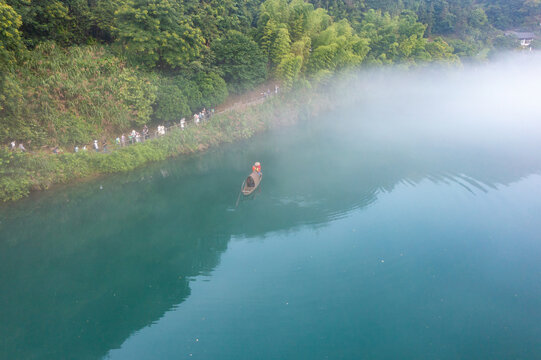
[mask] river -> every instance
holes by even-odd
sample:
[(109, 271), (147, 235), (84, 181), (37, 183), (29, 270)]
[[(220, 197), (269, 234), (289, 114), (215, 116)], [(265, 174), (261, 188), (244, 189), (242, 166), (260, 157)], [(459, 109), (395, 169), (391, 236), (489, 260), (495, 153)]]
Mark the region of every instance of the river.
[[(533, 359), (541, 358), (541, 111), (539, 84), (530, 84), (531, 73), (540, 74), (539, 58), (450, 71), (447, 75), (428, 70), (398, 75), (360, 76), (357, 87), (342, 87), (343, 101), (336, 109), (289, 127), (279, 128), (240, 143), (225, 145), (197, 155), (172, 159), (132, 172), (52, 189), (0, 207), (0, 358), (5, 359)], [(260, 191), (236, 205), (239, 188), (254, 161), (262, 162), (264, 176)]]

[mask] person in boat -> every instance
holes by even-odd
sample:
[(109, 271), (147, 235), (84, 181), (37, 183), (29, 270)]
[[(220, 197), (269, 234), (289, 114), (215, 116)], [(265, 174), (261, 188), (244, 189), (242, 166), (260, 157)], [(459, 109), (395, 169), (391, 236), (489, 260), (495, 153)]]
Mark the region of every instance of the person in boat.
[(260, 177), (262, 175), (261, 170), (261, 166), (260, 162), (255, 162), (255, 163), (252, 168), (253, 173), (254, 172), (257, 172)]

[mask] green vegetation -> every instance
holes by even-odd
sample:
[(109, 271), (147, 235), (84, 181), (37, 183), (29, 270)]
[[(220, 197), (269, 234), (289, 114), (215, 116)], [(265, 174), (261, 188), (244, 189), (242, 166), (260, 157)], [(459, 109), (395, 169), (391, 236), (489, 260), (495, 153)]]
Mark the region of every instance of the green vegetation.
[[(0, 0), (0, 144), (23, 143), (33, 154), (10, 153), (3, 149), (1, 167), (3, 199), (17, 198), (32, 186), (64, 181), (93, 174), (125, 170), (150, 159), (160, 159), (182, 151), (161, 151), (157, 141), (104, 156), (96, 154), (79, 155), (67, 154), (51, 158), (46, 149), (58, 146), (67, 149), (88, 144), (95, 139), (106, 141), (132, 129), (175, 122), (205, 108), (212, 108), (224, 102), (230, 93), (244, 93), (267, 81), (278, 81), (284, 91), (324, 81), (332, 74), (366, 65), (400, 64), (409, 67), (433, 61), (455, 63), (486, 58), (494, 48), (517, 48), (516, 42), (503, 34), (502, 29), (537, 27), (541, 19), (541, 0), (205, 0), (92, 0)], [(140, 160), (125, 161), (128, 157)]]
[[(224, 143), (247, 138), (270, 127), (293, 122), (308, 111), (305, 105), (311, 103), (308, 96), (298, 93), (294, 100), (287, 100), (277, 97), (261, 104), (252, 106), (242, 111), (230, 111), (213, 116), (211, 120), (198, 126), (191, 126), (184, 130), (174, 128), (164, 136), (125, 147), (117, 147), (108, 153), (89, 151), (81, 151), (77, 153), (69, 153), (53, 154), (42, 152), (32, 154), (0, 148), (0, 201), (16, 200), (28, 195), (31, 190), (44, 190), (56, 183), (65, 183), (80, 178), (132, 170), (146, 163), (165, 159), (174, 155), (191, 153)], [(317, 106), (321, 106), (321, 100)]]
[(215, 40), (212, 44), (212, 51), (215, 57), (214, 65), (220, 69), (226, 82), (231, 90), (238, 93), (248, 90), (261, 83), (267, 78), (267, 59), (256, 42), (246, 35), (232, 29), (222, 37)]
[(165, 67), (178, 68), (189, 62), (199, 58), (204, 41), (199, 29), (192, 27), (190, 23), (190, 18), (183, 13), (180, 1), (158, 0), (133, 0), (119, 3), (118, 9), (114, 12), (117, 40), (121, 45), (128, 57), (136, 63), (145, 65), (151, 68), (158, 67)]
[(7, 75), (3, 84), (11, 90), (5, 93), (0, 132), (0, 138), (24, 140), (34, 148), (47, 144), (84, 144), (101, 135), (107, 130), (112, 132), (132, 126), (147, 123), (152, 113), (152, 105), (156, 97), (156, 88), (150, 76), (134, 68), (128, 67), (117, 57), (108, 54), (103, 46), (74, 46), (64, 49), (52, 42), (40, 43), (33, 51), (27, 53), (25, 59), (15, 71)]

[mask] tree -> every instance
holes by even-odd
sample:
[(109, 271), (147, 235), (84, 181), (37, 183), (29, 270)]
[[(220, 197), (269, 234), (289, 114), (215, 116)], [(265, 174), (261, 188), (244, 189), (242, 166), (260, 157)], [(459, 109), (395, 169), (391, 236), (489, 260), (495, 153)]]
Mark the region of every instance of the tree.
[(151, 82), (144, 78), (139, 77), (133, 69), (124, 68), (119, 75), (118, 93), (120, 98), (129, 108), (132, 114), (134, 124), (140, 126), (147, 123), (150, 119), (153, 110), (152, 107), (156, 99), (157, 86)]
[(299, 77), (302, 65), (302, 59), (300, 56), (296, 56), (292, 54), (287, 54), (281, 61), (276, 70), (277, 77), (282, 81), (282, 86), (285, 90), (290, 89)]
[(520, 26), (524, 21), (524, 14), (520, 12), (523, 7), (526, 0), (484, 0), (483, 4), (486, 10), (487, 17), (492, 25), (497, 28), (503, 30)]
[(245, 35), (237, 31), (230, 31), (223, 37), (213, 42), (211, 48), (215, 56), (215, 64), (222, 71), (224, 79), (227, 83), (230, 89), (235, 92), (240, 92), (248, 90), (265, 80), (267, 75), (266, 58), (256, 42)]
[(66, 46), (68, 45), (84, 43), (88, 37), (88, 32), (90, 24), (90, 9), (86, 0), (42, 0), (38, 1), (24, 0), (7, 0), (7, 3), (11, 5), (21, 16), (23, 22), (21, 29), (25, 43), (31, 47), (37, 46), (40, 42), (53, 40), (58, 43)]
[(369, 10), (365, 15), (361, 28), (360, 36), (366, 39), (370, 39), (370, 50), (367, 56), (371, 62), (380, 63), (405, 62), (411, 63), (417, 60), (425, 61), (431, 59), (425, 48), (427, 41), (424, 37), (425, 25), (418, 22), (415, 14), (411, 12), (404, 12), (398, 16), (392, 16), (388, 13), (382, 13), (379, 11)]
[(362, 13), (367, 7), (364, 0), (346, 0), (348, 1), (340, 0), (309, 0), (316, 8), (320, 8), (325, 10), (330, 15), (335, 19), (346, 19), (352, 24), (356, 24), (361, 21)]
[(203, 107), (203, 96), (196, 82), (191, 80), (184, 76), (180, 75), (181, 76), (176, 76), (171, 80), (173, 84), (177, 86), (186, 97), (187, 104), (190, 109), (191, 113), (198, 111)]
[(90, 33), (97, 39), (107, 42), (111, 42), (115, 39), (115, 34), (117, 30), (115, 24), (115, 13), (125, 1), (123, 0), (96, 0), (92, 7), (90, 14)]
[(203, 39), (199, 31), (191, 26), (189, 20), (183, 13), (180, 4), (177, 0), (127, 0), (115, 13), (115, 24), (117, 29), (118, 39), (131, 59), (151, 67), (159, 66), (163, 67), (178, 68), (185, 66), (191, 61), (198, 58), (203, 44)]
[(430, 55), (430, 60), (435, 61), (442, 62), (455, 63), (459, 62), (458, 56), (453, 53), (454, 51), (453, 47), (451, 46), (445, 41), (440, 36), (433, 41), (429, 42), (425, 45), (426, 52)]
[(270, 59), (270, 53), (274, 42), (276, 37), (276, 31), (278, 26), (274, 20), (269, 20), (264, 26), (259, 35), (259, 41), (260, 47), (266, 56)]
[(290, 17), (290, 9), (289, 5), (288, 0), (266, 0), (261, 4), (258, 23), (258, 28), (261, 29), (271, 20), (279, 24), (288, 24)]
[(524, 23), (530, 26), (535, 26), (541, 23), (541, 0), (526, 0), (520, 9), (520, 13), (524, 15)]
[(290, 2), (287, 0), (266, 0), (261, 4), (258, 25), (258, 37), (261, 47), (266, 54), (273, 68), (275, 68), (290, 51), (292, 39), (296, 40), (301, 38), (304, 34), (305, 20), (310, 12), (313, 11), (313, 6), (301, 0), (293, 0)]
[(481, 28), (487, 25), (488, 21), (487, 15), (486, 15), (485, 11), (481, 8), (475, 8), (469, 15), (469, 22), (470, 26), (472, 26), (476, 28)]
[(275, 65), (279, 64), (284, 57), (290, 52), (291, 39), (290, 38), (288, 29), (285, 27), (281, 27), (277, 29), (275, 39), (270, 49), (270, 59), (272, 64)]
[(214, 40), (225, 35), (229, 30), (234, 30), (246, 33), (250, 30), (261, 1), (257, 0), (208, 0), (204, 1), (194, 0), (183, 1), (186, 14), (192, 19), (194, 26), (201, 30), (202, 34), (205, 39), (206, 44), (210, 44)]
[(289, 6), (289, 11), (288, 28), (291, 35), (291, 39), (293, 42), (298, 40), (305, 34), (309, 16), (314, 10), (313, 5), (306, 2), (302, 0), (292, 0)]
[(166, 83), (162, 84), (159, 88), (155, 105), (153, 117), (160, 122), (168, 122), (177, 121), (183, 117), (188, 117), (192, 114), (187, 103), (187, 99), (180, 88), (176, 85), (166, 81)]
[(6, 4), (4, 0), (0, 0), (0, 70), (4, 71), (15, 64), (17, 56), (23, 47), (22, 41), (20, 35), (19, 29), (22, 23), (21, 18), (10, 5)]
[(227, 86), (224, 80), (217, 74), (212, 72), (208, 73), (200, 72), (193, 79), (197, 85), (202, 95), (202, 106), (210, 108), (215, 106), (221, 103), (226, 99), (228, 95)]
[(310, 57), (311, 47), (312, 41), (310, 37), (306, 35), (299, 40), (295, 42), (291, 45), (291, 53), (297, 56), (300, 56), (303, 60), (303, 64), (302, 62), (303, 67), (303, 71)]
[(328, 27), (333, 23), (332, 19), (324, 9), (316, 9), (308, 14), (306, 23), (305, 28), (305, 34), (312, 38)]
[(360, 65), (369, 51), (368, 40), (359, 38), (354, 32), (348, 21), (345, 19), (330, 26), (316, 37), (313, 42), (313, 53), (308, 64), (308, 68), (311, 73), (316, 73), (322, 70), (331, 70), (333, 71), (355, 66)]

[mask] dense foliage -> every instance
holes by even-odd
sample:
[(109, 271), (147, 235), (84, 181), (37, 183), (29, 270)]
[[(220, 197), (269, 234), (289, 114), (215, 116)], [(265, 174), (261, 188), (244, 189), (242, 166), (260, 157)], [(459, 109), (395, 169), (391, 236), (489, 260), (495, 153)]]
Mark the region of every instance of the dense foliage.
[(250, 90), (269, 79), (280, 81), (285, 90), (308, 81), (322, 81), (335, 72), (368, 64), (375, 65), (397, 63), (410, 66), (432, 61), (458, 62), (462, 59), (479, 59), (487, 56), (493, 47), (516, 48), (514, 39), (504, 36), (502, 29), (537, 29), (541, 20), (541, 0), (184, 0), (0, 0), (0, 145), (14, 140), (34, 149), (44, 145), (70, 147), (87, 143), (96, 138), (108, 138), (143, 124), (172, 122), (223, 102), (230, 92), (238, 93)]
[(22, 44), (19, 29), (22, 23), (20, 15), (15, 12), (14, 9), (5, 3), (0, 2), (0, 70), (5, 71), (9, 66), (13, 66), (16, 62), (16, 58), (22, 46)]
[(141, 63), (151, 68), (159, 66), (167, 66), (173, 68), (179, 68), (199, 57), (203, 42), (200, 30), (191, 26), (189, 17), (184, 16), (180, 2), (173, 0), (130, 0), (125, 2), (115, 11), (114, 16), (116, 28), (117, 40), (125, 50), (129, 58), (133, 59), (135, 63)]
[(0, 129), (0, 137), (7, 138), (24, 139), (35, 147), (48, 143), (73, 144), (84, 144), (99, 136), (107, 130), (114, 131), (148, 122), (152, 111), (152, 104), (156, 97), (156, 86), (151, 83), (148, 76), (133, 68), (128, 67), (118, 58), (108, 54), (103, 47), (81, 47), (73, 46), (63, 50), (53, 43), (40, 43), (25, 59), (13, 74), (8, 75), (4, 83), (11, 88), (4, 102), (2, 125)]
[(218, 67), (221, 71), (224, 79), (234, 92), (240, 92), (248, 90), (266, 79), (267, 75), (267, 59), (256, 42), (248, 36), (233, 30), (227, 33), (222, 37), (215, 40), (212, 44), (211, 48), (215, 56), (215, 60), (214, 65)]

